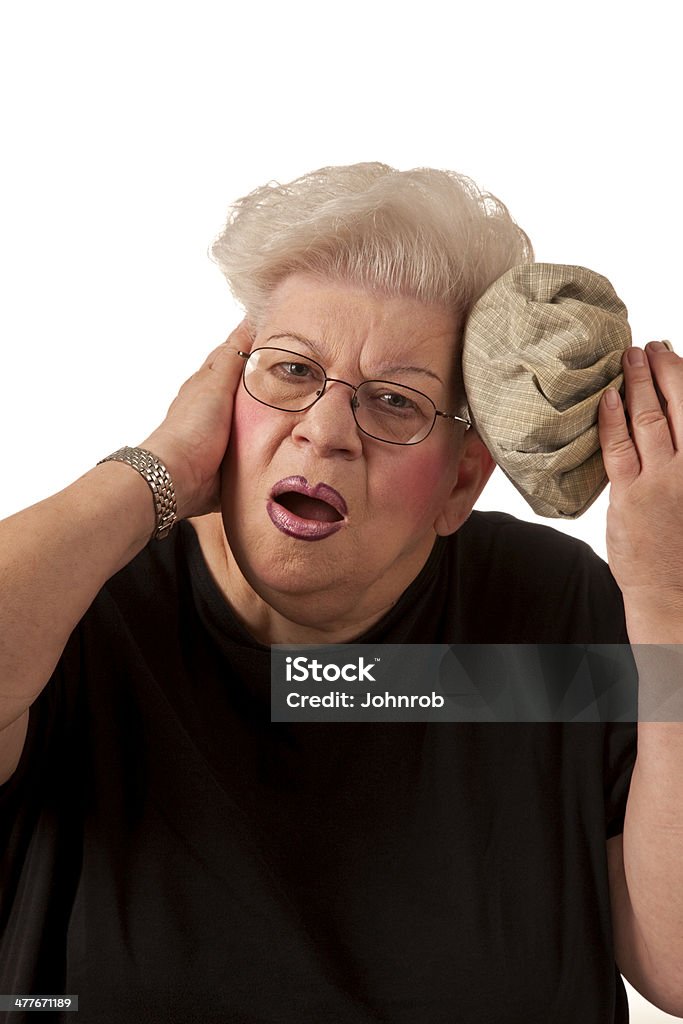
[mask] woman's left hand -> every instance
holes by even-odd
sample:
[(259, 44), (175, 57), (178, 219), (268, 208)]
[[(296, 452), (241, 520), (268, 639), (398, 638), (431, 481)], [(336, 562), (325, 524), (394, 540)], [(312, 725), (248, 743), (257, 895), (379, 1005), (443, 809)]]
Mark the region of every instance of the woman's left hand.
[(605, 466), (611, 485), (607, 524), (607, 551), (610, 568), (623, 594), (630, 643), (683, 643), (683, 450), (683, 360), (660, 342), (651, 342), (646, 349), (630, 348), (624, 356), (626, 411), (616, 390), (607, 391), (600, 404), (599, 432)]

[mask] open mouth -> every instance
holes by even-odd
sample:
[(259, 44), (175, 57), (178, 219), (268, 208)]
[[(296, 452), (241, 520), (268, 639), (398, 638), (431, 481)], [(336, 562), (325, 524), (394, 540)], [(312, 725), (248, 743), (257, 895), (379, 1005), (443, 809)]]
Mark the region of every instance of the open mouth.
[(346, 502), (341, 494), (329, 485), (322, 483), (312, 486), (304, 477), (292, 476), (279, 481), (273, 488), (267, 506), (268, 515), (275, 526), (282, 532), (291, 537), (306, 540), (316, 540), (325, 538), (336, 532), (345, 525), (347, 510)]
[(294, 491), (281, 493), (277, 497), (277, 503), (297, 517), (306, 520), (312, 520), (324, 523), (342, 522), (343, 516), (332, 505), (321, 499), (308, 496)]

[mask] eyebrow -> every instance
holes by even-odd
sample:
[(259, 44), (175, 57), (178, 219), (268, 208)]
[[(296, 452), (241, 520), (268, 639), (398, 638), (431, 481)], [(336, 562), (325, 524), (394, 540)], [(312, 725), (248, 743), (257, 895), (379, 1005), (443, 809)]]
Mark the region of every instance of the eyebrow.
[[(398, 373), (412, 373), (421, 375), (434, 380), (443, 385), (443, 382), (439, 376), (432, 371), (423, 367), (407, 366), (400, 364), (395, 364), (384, 368), (381, 372), (389, 374)], [(324, 356), (315, 342), (303, 336), (293, 332), (287, 332), (272, 335), (266, 340), (269, 342), (274, 341), (291, 339), (308, 346), (322, 362)]]

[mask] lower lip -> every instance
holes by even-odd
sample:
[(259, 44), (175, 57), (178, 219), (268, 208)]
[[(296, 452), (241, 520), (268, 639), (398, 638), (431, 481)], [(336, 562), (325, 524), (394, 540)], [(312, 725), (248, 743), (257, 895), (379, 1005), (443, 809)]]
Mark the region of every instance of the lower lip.
[(332, 522), (323, 522), (300, 518), (289, 511), (274, 500), (270, 500), (267, 504), (267, 512), (273, 524), (284, 534), (298, 539), (311, 541), (323, 539), (339, 531), (344, 524), (344, 520)]

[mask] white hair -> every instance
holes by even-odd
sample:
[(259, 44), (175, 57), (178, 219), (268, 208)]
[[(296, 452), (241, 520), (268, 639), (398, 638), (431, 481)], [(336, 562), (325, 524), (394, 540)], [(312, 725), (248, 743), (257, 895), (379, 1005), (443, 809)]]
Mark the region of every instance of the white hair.
[(512, 266), (533, 261), (532, 244), (500, 200), (479, 188), (470, 178), (455, 172), (423, 168), (401, 172), (382, 163), (363, 163), (354, 165), (326, 167), (303, 176), (286, 185), (272, 182), (239, 199), (232, 207), (225, 228), (212, 245), (211, 253), (252, 324), (262, 319), (272, 289), (290, 273), (303, 272), (326, 278), (334, 278), (391, 294), (407, 295), (454, 311), (461, 319), (487, 287)]

